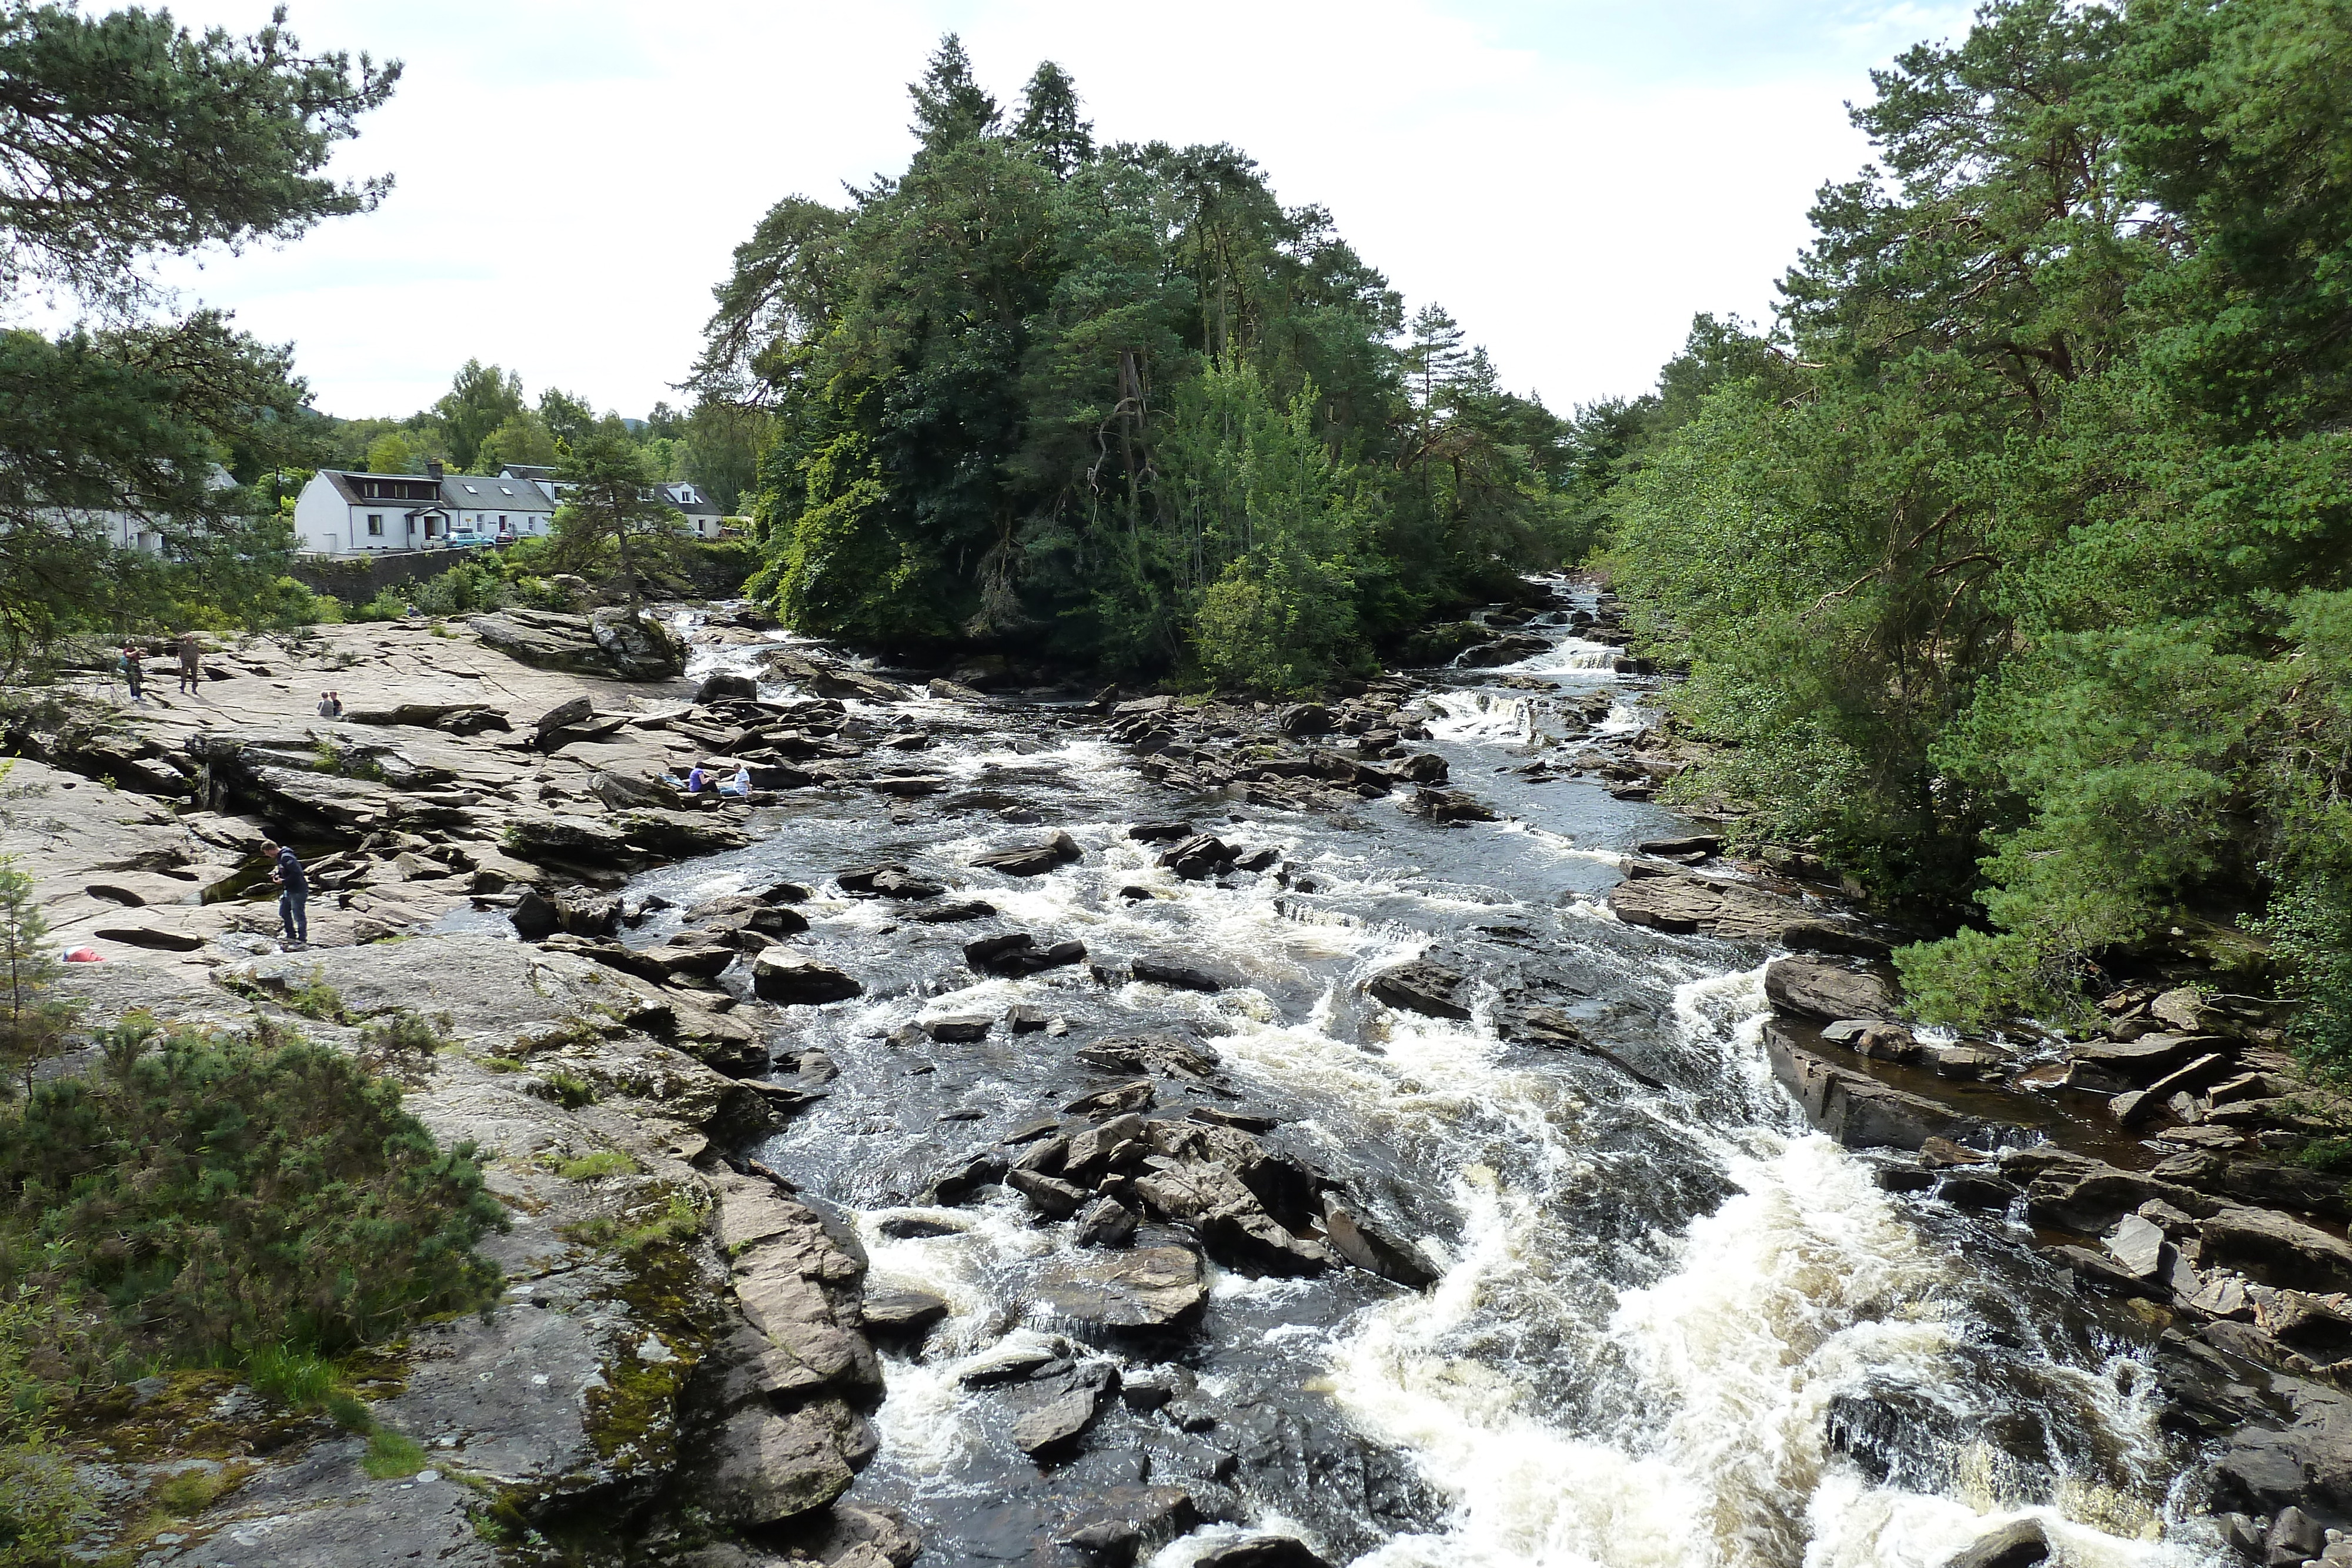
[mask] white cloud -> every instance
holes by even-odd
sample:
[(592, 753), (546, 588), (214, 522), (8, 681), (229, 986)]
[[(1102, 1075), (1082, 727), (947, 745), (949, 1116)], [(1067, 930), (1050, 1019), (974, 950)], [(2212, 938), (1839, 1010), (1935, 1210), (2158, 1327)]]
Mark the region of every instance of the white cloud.
[[(901, 168), (909, 147), (904, 88), (941, 31), (960, 28), (987, 84), (1010, 99), (1037, 59), (1053, 57), (1073, 72), (1104, 138), (1230, 141), (1260, 161), (1286, 202), (1326, 205), (1347, 237), (1414, 301), (1440, 299), (1493, 351), (1508, 383), (1539, 389), (1555, 406), (1645, 387), (1697, 309), (1764, 315), (1774, 282), (1803, 241), (1810, 193), (1863, 160), (1841, 101), (1868, 90), (1862, 67), (1913, 38), (1949, 31), (1949, 9), (1746, 0), (1675, 7), (1459, 5), (1431, 0), (1363, 0), (1349, 8), (1209, 0), (1175, 11), (1013, 0), (891, 0), (855, 6), (714, 0), (656, 8), (603, 0), (411, 4), (394, 10), (346, 0), (297, 1), (291, 25), (308, 44), (402, 57), (401, 89), (339, 162), (352, 175), (393, 171), (397, 189), (375, 214), (329, 225), (289, 248), (218, 258), (174, 276), (268, 340), (292, 340), (321, 407), (341, 414), (405, 413), (436, 397), (459, 362), (477, 356), (625, 412), (642, 413), (685, 373), (729, 255), (773, 200), (794, 192), (834, 200), (843, 184)], [(249, 29), (267, 16), (261, 0), (178, 6), (183, 19)]]

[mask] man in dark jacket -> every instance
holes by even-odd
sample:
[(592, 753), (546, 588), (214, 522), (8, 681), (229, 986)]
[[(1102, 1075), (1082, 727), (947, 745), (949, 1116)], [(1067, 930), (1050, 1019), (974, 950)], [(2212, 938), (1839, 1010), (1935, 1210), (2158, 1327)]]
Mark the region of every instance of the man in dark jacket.
[(261, 852), (276, 862), (270, 877), (281, 885), (279, 911), (286, 940), (298, 946), (307, 946), (307, 882), (301, 863), (292, 850), (270, 841), (264, 841)]

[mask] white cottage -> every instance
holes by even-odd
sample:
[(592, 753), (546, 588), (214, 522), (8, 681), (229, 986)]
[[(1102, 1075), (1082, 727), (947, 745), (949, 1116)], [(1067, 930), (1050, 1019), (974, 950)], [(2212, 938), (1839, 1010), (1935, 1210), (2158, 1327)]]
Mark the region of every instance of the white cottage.
[(487, 545), (549, 533), (554, 503), (530, 483), (508, 477), (446, 474), (436, 461), (424, 476), (320, 469), (297, 497), (294, 518), (299, 549), (310, 553), (339, 556)]

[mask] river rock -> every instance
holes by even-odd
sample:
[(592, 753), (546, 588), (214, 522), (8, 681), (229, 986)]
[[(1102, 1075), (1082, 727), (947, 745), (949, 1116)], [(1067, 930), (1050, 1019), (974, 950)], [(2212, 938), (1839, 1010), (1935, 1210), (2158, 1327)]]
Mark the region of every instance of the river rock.
[(786, 648), (763, 649), (760, 658), (772, 678), (791, 682), (820, 696), (830, 698), (856, 698), (877, 703), (897, 703), (907, 699), (908, 692), (891, 682), (845, 666), (821, 663), (798, 651)]
[(1811, 958), (1785, 958), (1773, 961), (1766, 970), (1764, 985), (1767, 997), (1778, 1010), (1806, 1018), (1827, 1020), (1889, 1019), (1894, 1015), (1894, 999), (1888, 984), (1875, 974)]
[(1006, 1185), (1022, 1193), (1040, 1213), (1052, 1219), (1064, 1219), (1075, 1216), (1087, 1202), (1088, 1195), (1085, 1189), (1034, 1169), (1016, 1168), (1009, 1169), (1003, 1179)]
[(1029, 1411), (1015, 1421), (1013, 1430), (1014, 1445), (1034, 1458), (1054, 1454), (1073, 1443), (1094, 1423), (1103, 1406), (1116, 1387), (1117, 1373), (1106, 1364), (1099, 1364), (1104, 1376), (1079, 1378), (1069, 1390), (1041, 1407)]
[(1213, 1547), (1195, 1559), (1194, 1568), (1332, 1568), (1327, 1561), (1296, 1538), (1278, 1534), (1249, 1535)]
[(467, 625), (485, 643), (522, 663), (539, 668), (642, 681), (667, 679), (683, 673), (684, 650), (653, 613), (613, 606), (598, 610), (588, 617), (516, 608), (469, 619)]
[(838, 1401), (821, 1401), (787, 1415), (756, 1405), (736, 1411), (713, 1436), (709, 1466), (699, 1478), (705, 1504), (716, 1519), (741, 1527), (768, 1527), (800, 1518), (835, 1500), (846, 1491), (856, 1477), (843, 1452), (843, 1427), (859, 1418)]
[(594, 711), (593, 697), (582, 695), (565, 700), (541, 714), (533, 724), (534, 734), (543, 744), (551, 735), (572, 728), (591, 719)]
[(1084, 1554), (1097, 1568), (1131, 1568), (1144, 1551), (1194, 1530), (1202, 1520), (1192, 1495), (1180, 1487), (1124, 1485), (1109, 1488), (1093, 1501), (1094, 1517), (1062, 1538), (1063, 1543)]
[(1801, 1048), (1777, 1024), (1768, 1024), (1764, 1039), (1777, 1077), (1801, 1103), (1813, 1124), (1849, 1147), (1881, 1146), (1916, 1150), (1932, 1135), (1961, 1142), (1987, 1137), (1994, 1129), (1982, 1120), (1954, 1112), (1934, 1101), (1893, 1089), (1862, 1074), (1846, 1071)]
[(1205, 992), (1217, 992), (1225, 989), (1232, 982), (1209, 969), (1182, 960), (1166, 957), (1146, 956), (1134, 959), (1128, 967), (1133, 979), (1176, 988)]
[(2040, 1521), (2029, 1518), (2009, 1523), (1984, 1535), (1944, 1562), (1942, 1568), (2032, 1568), (2050, 1556), (2050, 1547)]
[(1085, 961), (1087, 950), (1083, 944), (1072, 939), (1040, 947), (1033, 936), (1025, 933), (1009, 933), (978, 939), (964, 946), (965, 961), (980, 972), (1013, 977), (1025, 976)]
[(1164, 1034), (1145, 1034), (1115, 1037), (1086, 1045), (1075, 1054), (1077, 1061), (1103, 1071), (1125, 1073), (1153, 1072), (1201, 1079), (1215, 1071), (1219, 1059), (1207, 1044)]
[(1498, 815), (1494, 810), (1465, 791), (1424, 787), (1417, 787), (1404, 809), (1439, 823), (1498, 821)]
[(1365, 987), (1369, 994), (1391, 1008), (1451, 1019), (1469, 1019), (1471, 1008), (1458, 997), (1465, 982), (1461, 973), (1425, 960), (1414, 960), (1375, 976)]
[(2118, 1265), (2136, 1277), (2144, 1280), (2154, 1279), (2159, 1271), (2168, 1240), (2164, 1229), (2137, 1213), (2126, 1215), (2102, 1241), (2107, 1252)]
[(2232, 1206), (2205, 1218), (2200, 1227), (2199, 1265), (2202, 1268), (2226, 1267), (2263, 1282), (2315, 1291), (2352, 1291), (2352, 1245), (2321, 1229), (2273, 1210)]
[(1742, 883), (1678, 875), (1631, 877), (1611, 888), (1604, 902), (1622, 922), (1676, 934), (1703, 933), (1742, 940), (1772, 941), (1806, 918), (1801, 906)]
[(752, 676), (732, 672), (718, 671), (706, 675), (697, 686), (693, 699), (697, 706), (705, 706), (738, 699), (756, 701), (759, 695), (758, 683)]
[(770, 947), (758, 954), (752, 964), (753, 992), (761, 998), (791, 1005), (819, 1005), (860, 995), (864, 988), (861, 983), (839, 969), (798, 953), (780, 947)]
[(1113, 1249), (1124, 1247), (1133, 1239), (1138, 1224), (1138, 1218), (1133, 1211), (1112, 1198), (1096, 1199), (1080, 1213), (1072, 1239), (1076, 1245)]
[(2214, 1036), (2155, 1033), (2126, 1041), (2093, 1040), (2070, 1047), (2072, 1059), (2135, 1083), (2150, 1083), (2185, 1067), (2203, 1055), (2226, 1053), (2233, 1043)]
[(869, 1337), (892, 1344), (909, 1344), (919, 1342), (930, 1328), (949, 1315), (949, 1303), (940, 1296), (919, 1291), (900, 1290), (866, 1292), (860, 1315)]
[(1439, 1277), (1416, 1252), (1380, 1233), (1342, 1205), (1335, 1193), (1323, 1193), (1324, 1238), (1328, 1247), (1354, 1267), (1418, 1291), (1436, 1282)]
[(972, 864), (1015, 876), (1030, 876), (1046, 873), (1082, 856), (1079, 845), (1066, 832), (1057, 831), (1041, 844), (1015, 846), (987, 852), (974, 857)]
[(1135, 1331), (1180, 1329), (1191, 1326), (1200, 1316), (1207, 1298), (1198, 1258), (1185, 1247), (1153, 1247), (1094, 1260), (1059, 1262), (1050, 1267), (1037, 1283), (1036, 1300), (1053, 1312), (1087, 1328)]

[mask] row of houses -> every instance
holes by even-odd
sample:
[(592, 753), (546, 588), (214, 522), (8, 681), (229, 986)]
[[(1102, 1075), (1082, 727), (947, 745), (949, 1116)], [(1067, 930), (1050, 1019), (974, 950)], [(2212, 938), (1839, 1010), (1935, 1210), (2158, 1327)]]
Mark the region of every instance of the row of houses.
[[(551, 533), (555, 511), (569, 486), (546, 466), (509, 464), (494, 476), (450, 474), (436, 460), (424, 476), (324, 469), (318, 471), (297, 497), (294, 520), (298, 549), (310, 554), (341, 557), (506, 543)], [(722, 514), (698, 487), (688, 482), (666, 482), (653, 486), (653, 495), (682, 513), (687, 529), (697, 538), (716, 538), (722, 533)]]

